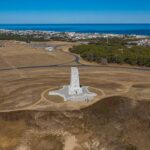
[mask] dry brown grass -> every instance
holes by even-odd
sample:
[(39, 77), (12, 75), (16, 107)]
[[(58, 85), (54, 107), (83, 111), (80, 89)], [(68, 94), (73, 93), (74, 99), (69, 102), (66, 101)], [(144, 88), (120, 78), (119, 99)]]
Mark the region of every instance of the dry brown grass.
[[(0, 77), (1, 84), (0, 89), (1, 90), (0, 105), (1, 110), (12, 109), (24, 108), (29, 106), (37, 102), (41, 97), (41, 93), (46, 90), (51, 88), (58, 87), (69, 84), (70, 76), (70, 68), (66, 67), (57, 68), (51, 68), (44, 69), (40, 68), (34, 69), (21, 70), (21, 72), (24, 76), (24, 78), (19, 75), (18, 72), (12, 71), (5, 71), (1, 72)], [(138, 71), (131, 71), (118, 69), (98, 68), (91, 68), (85, 67), (83, 68), (79, 68), (80, 74), (81, 84), (87, 86), (93, 87), (99, 89), (107, 97), (114, 95), (124, 95), (131, 98), (135, 100), (144, 99), (150, 100), (149, 90), (150, 88), (147, 83), (150, 82), (150, 78), (149, 77), (150, 73), (146, 72)], [(62, 102), (61, 97), (52, 97), (46, 96), (47, 99), (56, 102), (56, 99), (58, 99), (58, 102)], [(101, 93), (98, 94), (101, 95)]]
[(24, 120), (16, 121), (10, 121), (0, 120), (0, 149), (8, 149), (12, 148), (11, 149), (15, 147), (19, 144), (22, 134), (26, 129), (27, 127)]
[[(35, 48), (31, 45), (33, 44), (22, 44), (16, 43), (13, 41), (9, 41), (11, 42), (6, 41), (5, 43), (5, 47), (1, 48), (0, 51), (0, 60), (1, 64), (0, 67), (3, 68), (10, 67), (35, 66), (59, 64), (71, 61), (73, 60), (73, 57), (62, 52), (57, 50), (52, 51), (54, 52), (49, 52), (42, 48)], [(52, 44), (53, 46), (60, 46), (65, 44), (63, 43), (57, 42), (56, 42)], [(70, 43), (65, 43), (66, 45), (66, 47), (64, 46), (62, 48), (66, 49)], [(51, 44), (50, 42), (49, 45), (51, 45)]]
[(62, 143), (60, 138), (56, 136), (50, 135), (39, 136), (35, 135), (31, 135), (31, 137), (30, 137), (32, 141), (30, 145), (31, 150), (32, 149), (41, 150), (62, 150), (63, 148), (63, 143)]
[[(0, 119), (0, 149), (11, 150), (17, 146), (27, 146), (32, 150), (36, 149), (49, 150), (48, 148), (55, 149), (63, 149), (65, 137), (64, 133), (75, 136), (78, 145), (76, 149), (86, 150), (91, 149), (97, 150), (102, 149), (115, 150), (136, 148), (140, 150), (148, 150), (150, 146), (149, 144), (150, 134), (149, 120), (150, 116), (150, 97), (149, 93), (150, 89), (150, 72), (146, 71), (119, 69), (103, 67), (79, 67), (81, 83), (83, 85), (92, 87), (90, 90), (99, 94), (100, 97), (88, 104), (80, 103), (62, 102), (62, 99), (45, 95), (46, 100), (41, 99), (41, 95), (45, 90), (69, 84), (70, 76), (70, 67), (53, 67), (51, 68), (42, 68), (2, 71), (0, 73)], [(6, 59), (0, 59), (1, 63), (0, 68), (10, 67), (24, 65), (38, 65), (68, 62), (73, 59), (71, 56), (59, 51), (53, 52), (49, 54), (42, 49), (38, 48), (34, 48), (30, 45), (15, 43), (12, 41), (4, 41), (5, 47), (0, 49), (0, 53), (1, 57)], [(62, 46), (64, 43), (60, 42), (49, 42), (52, 44)], [(66, 51), (69, 46), (67, 42), (64, 50)], [(28, 140), (24, 143), (20, 143), (20, 141), (24, 141), (25, 139)], [(28, 111), (19, 111), (20, 109), (26, 110)]]

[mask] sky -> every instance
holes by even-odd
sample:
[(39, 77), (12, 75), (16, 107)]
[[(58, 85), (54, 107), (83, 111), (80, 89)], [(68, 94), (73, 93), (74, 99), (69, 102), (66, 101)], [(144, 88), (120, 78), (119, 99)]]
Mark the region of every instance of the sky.
[(55, 23), (150, 23), (150, 0), (1, 0), (0, 3), (0, 24), (24, 24), (24, 23), (28, 24), (32, 24), (36, 23), (40, 24)]

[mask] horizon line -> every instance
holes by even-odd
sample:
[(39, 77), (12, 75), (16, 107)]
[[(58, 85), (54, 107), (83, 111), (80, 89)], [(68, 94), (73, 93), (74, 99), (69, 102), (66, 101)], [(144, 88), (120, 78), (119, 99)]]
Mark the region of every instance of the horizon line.
[(89, 25), (87, 24), (92, 25), (98, 25), (103, 24), (101, 25), (105, 24), (103, 25), (108, 24), (150, 24), (150, 22), (148, 23), (149, 22), (145, 23), (0, 23), (0, 25), (52, 25), (50, 24), (55, 25), (60, 25), (58, 24), (63, 25), (61, 24), (68, 25), (73, 25), (77, 24), (78, 26), (78, 24), (83, 25)]

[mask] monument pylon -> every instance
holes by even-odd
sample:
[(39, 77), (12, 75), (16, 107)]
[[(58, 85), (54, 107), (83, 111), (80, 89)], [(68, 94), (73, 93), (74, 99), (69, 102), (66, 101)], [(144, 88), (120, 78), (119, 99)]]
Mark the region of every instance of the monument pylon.
[(83, 91), (81, 87), (80, 86), (79, 73), (78, 69), (79, 68), (73, 67), (71, 69), (71, 77), (69, 89), (69, 95), (78, 95), (83, 93)]

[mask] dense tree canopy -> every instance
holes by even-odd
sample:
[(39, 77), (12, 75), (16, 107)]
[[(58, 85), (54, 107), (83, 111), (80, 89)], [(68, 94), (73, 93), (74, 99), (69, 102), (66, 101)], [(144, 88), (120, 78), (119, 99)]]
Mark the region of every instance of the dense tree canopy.
[(107, 59), (107, 62), (110, 63), (117, 63), (121, 64), (125, 63), (133, 65), (147, 66), (150, 67), (150, 47), (135, 46), (133, 45), (129, 48), (125, 42), (117, 40), (112, 40), (114, 41), (110, 41), (110, 43), (102, 42), (97, 43), (85, 45), (81, 45), (73, 47), (73, 48), (69, 50), (74, 53), (80, 54), (85, 60), (92, 61), (99, 63), (100, 63), (103, 58)]

